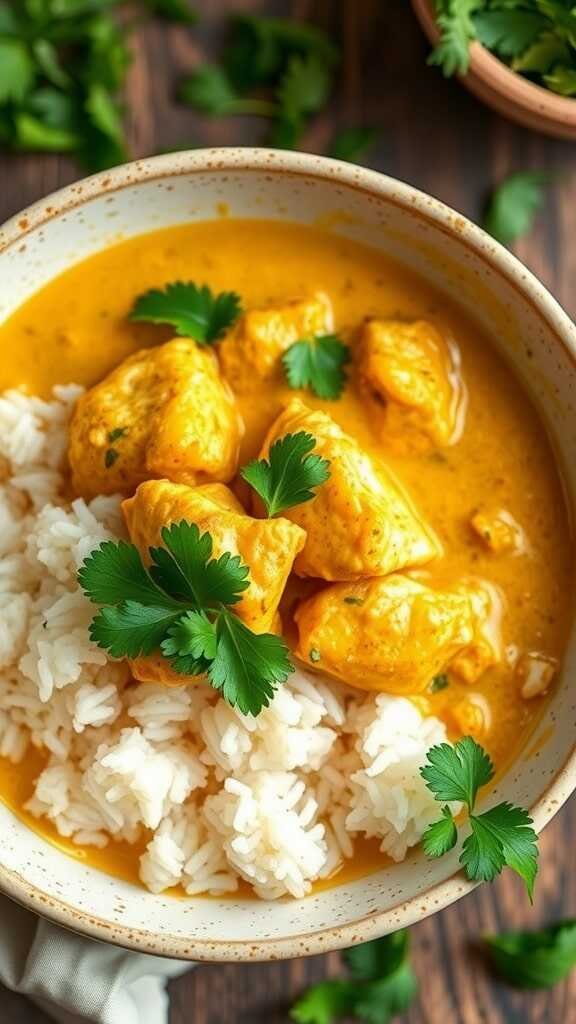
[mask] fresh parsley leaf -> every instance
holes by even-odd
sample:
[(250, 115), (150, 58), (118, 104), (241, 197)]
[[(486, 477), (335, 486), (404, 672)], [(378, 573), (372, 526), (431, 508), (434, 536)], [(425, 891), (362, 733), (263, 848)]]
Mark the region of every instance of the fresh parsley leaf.
[(300, 1024), (332, 1024), (340, 1018), (346, 1017), (354, 1011), (357, 993), (357, 986), (354, 982), (338, 979), (332, 979), (320, 983), (312, 987), (305, 992), (290, 1011), (290, 1018)]
[(320, 486), (328, 480), (330, 475), (329, 462), (318, 455), (311, 455), (316, 443), (313, 436), (304, 432), (289, 434), (273, 443), (269, 451), (267, 460), (254, 460), (241, 470), (241, 475), (257, 493), (266, 507), (267, 515), (271, 518), (294, 506), (311, 500), (314, 496), (314, 489)]
[(513, 174), (500, 184), (491, 197), (484, 221), (484, 227), (492, 236), (505, 245), (509, 245), (531, 228), (535, 214), (543, 203), (543, 187), (550, 179), (548, 174), (537, 171), (526, 171)]
[(540, 989), (549, 988), (563, 980), (576, 965), (576, 920), (567, 919), (537, 931), (522, 931), (505, 933), (484, 938), (489, 954), (499, 974), (515, 987), (523, 989)]
[(175, 623), (181, 614), (181, 610), (165, 605), (154, 606), (140, 604), (129, 599), (117, 605), (102, 607), (93, 620), (90, 627), (90, 636), (94, 643), (108, 651), (111, 656), (117, 658), (133, 658), (151, 654), (160, 647), (167, 632)]
[(443, 817), (429, 826), (422, 836), (422, 843), (424, 851), (428, 857), (436, 858), (444, 855), (456, 845), (457, 839), (457, 830), (450, 807), (446, 806), (441, 809)]
[(244, 115), (274, 116), (278, 107), (273, 102), (259, 98), (243, 97), (237, 93), (223, 68), (218, 65), (206, 64), (196, 70), (181, 83), (179, 94), (181, 101), (201, 112), (211, 116)]
[(432, 680), (430, 684), (429, 689), (430, 693), (434, 694), (440, 692), (449, 686), (449, 681), (448, 676), (444, 673), (438, 673)]
[(231, 605), (239, 601), (243, 592), (249, 587), (249, 568), (243, 564), (239, 555), (234, 556), (227, 552), (222, 554), (218, 559), (212, 559), (212, 539), (208, 533), (201, 534), (196, 524), (183, 521), (162, 529), (162, 539), (165, 546), (150, 548), (151, 565), (150, 574), (155, 583), (167, 593), (182, 601), (190, 601), (198, 608), (215, 608), (222, 604)]
[(517, 57), (536, 41), (547, 25), (547, 19), (536, 11), (532, 12), (524, 9), (517, 10), (512, 9), (478, 11), (475, 15), (473, 20), (477, 36), (482, 44), (497, 54), (503, 57)]
[(217, 652), (207, 672), (213, 687), (221, 692), (224, 699), (245, 714), (257, 715), (263, 707), (267, 707), (272, 699), (276, 686), (286, 680), (293, 669), (285, 643), (280, 637), (272, 634), (255, 634), (234, 615), (224, 611), (219, 616), (217, 622)]
[(329, 155), (334, 158), (350, 162), (357, 162), (363, 159), (375, 142), (378, 134), (376, 128), (359, 126), (341, 130), (335, 135), (331, 144)]
[(32, 90), (35, 78), (35, 68), (34, 63), (24, 42), (15, 38), (0, 38), (0, 104), (10, 100), (19, 102)]
[(328, 400), (339, 398), (346, 382), (345, 365), (350, 361), (350, 350), (335, 335), (326, 335), (310, 339), (299, 340), (289, 347), (282, 357), (283, 364), (290, 388), (308, 388), (320, 398)]
[(238, 295), (233, 292), (223, 292), (215, 295), (208, 286), (198, 286), (192, 282), (175, 282), (166, 285), (163, 290), (153, 289), (138, 297), (130, 314), (132, 320), (172, 325), (178, 335), (192, 338), (200, 344), (212, 344), (236, 321), (241, 312), (241, 303)]
[(314, 54), (310, 54), (304, 58), (297, 55), (292, 57), (278, 90), (278, 98), (283, 116), (290, 120), (296, 119), (303, 115), (308, 115), (316, 113), (324, 107), (328, 99), (332, 83), (332, 75), (329, 67)]
[(401, 929), (386, 936), (348, 948), (342, 955), (352, 977), (356, 981), (375, 981), (396, 971), (406, 959), (409, 949), (409, 933), (407, 929)]
[(429, 58), (428, 63), (440, 67), (447, 78), (457, 73), (464, 74), (468, 70), (469, 62), (469, 46), (476, 36), (476, 31), (472, 15), (483, 4), (483, 0), (436, 0), (437, 23), (441, 33), (439, 41)]
[(532, 826), (532, 820), (524, 809), (504, 802), (480, 815), (473, 815), (470, 819), (472, 834), (465, 842), (460, 860), (471, 878), (491, 881), (501, 870), (504, 865), (511, 867), (524, 881), (531, 903), (538, 864), (537, 837)]
[(437, 799), (444, 802), (456, 801), (465, 803), (471, 813), (473, 809), (478, 789), (489, 782), (494, 774), (494, 768), (488, 755), (480, 745), (470, 736), (465, 736), (454, 745), (444, 743), (431, 747), (427, 754), (427, 762), (420, 770), (420, 774)]

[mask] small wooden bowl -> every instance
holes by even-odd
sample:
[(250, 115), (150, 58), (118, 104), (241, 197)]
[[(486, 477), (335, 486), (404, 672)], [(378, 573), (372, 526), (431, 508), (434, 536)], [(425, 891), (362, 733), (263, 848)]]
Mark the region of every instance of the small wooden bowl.
[[(470, 64), (468, 72), (459, 78), (463, 84), (479, 99), (509, 119), (547, 135), (576, 141), (576, 99), (560, 96), (534, 83), (513, 71), (478, 42), (472, 42), (470, 49)], [(412, 0), (412, 6), (428, 38), (434, 44), (438, 41), (439, 33), (435, 18), (433, 0)]]

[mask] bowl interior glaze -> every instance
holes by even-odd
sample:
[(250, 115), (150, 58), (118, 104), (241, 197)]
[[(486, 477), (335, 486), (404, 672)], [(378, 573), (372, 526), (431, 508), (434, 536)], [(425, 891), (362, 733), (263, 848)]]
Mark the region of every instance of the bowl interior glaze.
[[(66, 189), (22, 213), (0, 229), (0, 322), (42, 285), (74, 263), (116, 241), (159, 228), (218, 216), (272, 218), (320, 225), (389, 253), (459, 300), (485, 326), (538, 405), (564, 470), (570, 508), (576, 502), (576, 464), (569, 458), (576, 445), (576, 330), (554, 300), (518, 261), (461, 216), (421, 193), (376, 173), (315, 156), (259, 150), (207, 150), (158, 157), (101, 174)], [(317, 953), (362, 941), (413, 922), (447, 905), (472, 887), (457, 870), (458, 851), (434, 863), (415, 852), (402, 864), (357, 881), (317, 893), (300, 902), (263, 903), (255, 900), (179, 899), (156, 896), (94, 870), (81, 860), (72, 860), (32, 832), (0, 804), (0, 888), (15, 899), (72, 929), (125, 946), (181, 959), (260, 960)], [(560, 683), (530, 744), (496, 788), (495, 797), (529, 806), (540, 829), (570, 794), (576, 783), (576, 703), (570, 682), (576, 663), (576, 646), (573, 636)]]

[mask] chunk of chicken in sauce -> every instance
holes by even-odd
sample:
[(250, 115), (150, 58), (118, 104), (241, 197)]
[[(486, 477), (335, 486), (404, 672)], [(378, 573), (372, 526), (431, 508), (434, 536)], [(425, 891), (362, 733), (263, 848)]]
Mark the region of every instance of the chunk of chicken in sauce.
[(504, 650), (502, 636), (503, 599), (498, 588), (487, 581), (473, 578), (462, 582), (458, 589), (470, 599), (472, 609), (473, 637), (471, 643), (455, 657), (450, 666), (451, 671), (465, 683), (473, 684), (489, 669), (501, 663), (504, 657)]
[(449, 344), (433, 324), (423, 320), (412, 322), (374, 319), (366, 322), (360, 334), (357, 370), (360, 389), (372, 399), (372, 414), (382, 440), (400, 453), (413, 453), (454, 443), (461, 434), (465, 412), (466, 392), (459, 370), (459, 354), (455, 344)]
[(194, 488), (161, 480), (142, 483), (133, 498), (123, 501), (123, 511), (131, 539), (145, 558), (149, 548), (162, 543), (162, 528), (183, 520), (197, 525), (201, 534), (208, 533), (212, 536), (214, 559), (226, 552), (239, 556), (250, 571), (250, 584), (234, 607), (235, 612), (256, 633), (267, 632), (274, 627), (279, 603), (295, 557), (305, 543), (305, 532), (296, 525), (283, 518), (261, 520), (250, 517), (231, 491), (224, 484), (209, 484)]
[(384, 578), (369, 580), (354, 584), (334, 584), (300, 604), (295, 615), (299, 637), (296, 655), (306, 663), (360, 689), (407, 695), (422, 693), (434, 677), (445, 669), (455, 656), (469, 645), (474, 638), (473, 615), (470, 600), (465, 593), (453, 589), (435, 590), (406, 575), (393, 574)]
[(280, 371), (280, 358), (289, 347), (299, 340), (329, 333), (333, 330), (333, 316), (331, 302), (324, 293), (319, 292), (306, 299), (295, 301), (279, 307), (251, 310), (245, 313), (218, 346), (218, 355), (223, 373), (235, 392), (242, 393), (256, 389), (265, 381)]
[(497, 556), (509, 554), (520, 554), (526, 552), (528, 548), (528, 542), (522, 527), (506, 509), (499, 509), (495, 511), (478, 509), (472, 516), (470, 520), (470, 526), (476, 538), (488, 552)]
[(285, 511), (285, 516), (307, 532), (306, 544), (296, 560), (294, 570), (302, 577), (316, 577), (331, 581), (344, 581), (384, 575), (406, 567), (426, 563), (441, 553), (441, 547), (431, 528), (421, 518), (400, 483), (384, 463), (372, 459), (351, 436), (345, 434), (328, 414), (310, 409), (296, 398), (284, 410), (270, 428), (260, 456), (265, 459), (272, 444), (284, 436), (304, 431), (316, 438), (315, 453), (330, 462), (330, 477), (318, 490), (313, 499)]
[(131, 494), (143, 480), (165, 477), (188, 484), (231, 480), (236, 470), (243, 425), (230, 387), (221, 376), (215, 354), (188, 339), (175, 339), (159, 347), (142, 350), (129, 357), (105, 378), (79, 399), (70, 426), (69, 456), (74, 490), (85, 498), (112, 493)]

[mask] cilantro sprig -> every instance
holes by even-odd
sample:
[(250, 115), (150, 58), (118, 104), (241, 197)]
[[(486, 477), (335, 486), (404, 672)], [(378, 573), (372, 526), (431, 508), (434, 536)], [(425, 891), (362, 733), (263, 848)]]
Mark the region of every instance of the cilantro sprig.
[(158, 324), (167, 324), (173, 327), (177, 335), (193, 338), (200, 345), (210, 345), (219, 339), (241, 314), (241, 300), (235, 292), (228, 291), (215, 294), (207, 285), (199, 286), (192, 282), (177, 281), (166, 285), (163, 289), (152, 289), (137, 298), (130, 314), (130, 320)]
[(290, 1012), (291, 1018), (299, 1024), (330, 1024), (350, 1015), (369, 1024), (386, 1024), (409, 1007), (417, 993), (418, 984), (409, 960), (409, 934), (407, 930), (400, 930), (390, 935), (346, 950), (343, 955), (350, 977), (326, 980), (314, 986), (302, 995)]
[(550, 182), (550, 175), (539, 171), (524, 171), (512, 174), (495, 189), (488, 203), (483, 226), (494, 238), (506, 245), (510, 245), (531, 229), (536, 214), (542, 205), (544, 197), (544, 186)]
[(320, 398), (330, 400), (338, 398), (342, 393), (346, 380), (345, 366), (350, 361), (350, 351), (336, 335), (324, 335), (313, 338), (300, 340), (291, 345), (283, 355), (282, 360), (288, 383), (291, 388), (307, 388)]
[(541, 989), (550, 988), (565, 978), (576, 965), (576, 920), (566, 919), (539, 930), (511, 932), (484, 937), (484, 943), (497, 972), (515, 987), (522, 989)]
[(312, 454), (316, 443), (315, 438), (306, 432), (299, 432), (295, 434), (289, 434), (274, 442), (268, 453), (268, 459), (254, 460), (241, 470), (241, 475), (257, 493), (264, 504), (268, 517), (273, 517), (292, 507), (310, 500), (314, 497), (315, 490), (330, 478), (330, 462), (317, 455)]
[(456, 73), (463, 74), (469, 69), (469, 44), (476, 39), (515, 70), (551, 90), (565, 96), (576, 96), (576, 11), (570, 4), (556, 0), (456, 0), (436, 0), (437, 23), (441, 34), (439, 42), (430, 56), (429, 63), (440, 66), (447, 77)]
[(132, 543), (106, 541), (86, 558), (78, 574), (79, 583), (90, 600), (101, 606), (91, 624), (90, 634), (93, 641), (115, 658), (134, 658), (160, 651), (176, 671), (188, 675), (206, 675), (209, 682), (231, 706), (236, 706), (245, 714), (256, 715), (270, 703), (277, 686), (285, 681), (292, 670), (288, 650), (282, 638), (271, 634), (253, 634), (232, 610), (249, 585), (249, 570), (239, 557), (226, 552), (217, 559), (212, 558), (213, 543), (209, 534), (200, 534), (197, 525), (183, 521), (162, 529), (163, 546), (149, 548), (150, 566), (146, 568), (138, 550)]
[[(494, 777), (494, 767), (486, 751), (470, 736), (465, 736), (453, 746), (445, 743), (432, 747), (428, 752), (426, 764), (420, 769), (420, 774), (438, 801), (445, 802), (457, 801), (466, 805), (471, 832), (464, 841), (460, 861), (470, 880), (492, 881), (507, 865), (523, 878), (531, 903), (538, 866), (537, 835), (532, 827), (533, 822), (526, 811), (505, 801), (480, 814), (474, 813), (478, 791)], [(447, 804), (442, 808), (442, 817), (428, 827), (422, 838), (423, 850), (431, 858), (441, 857), (456, 845), (458, 832), (451, 809)]]

